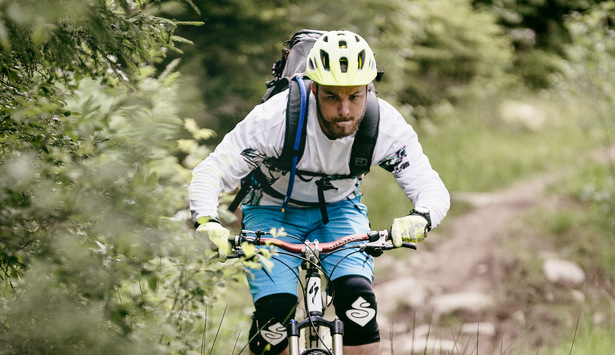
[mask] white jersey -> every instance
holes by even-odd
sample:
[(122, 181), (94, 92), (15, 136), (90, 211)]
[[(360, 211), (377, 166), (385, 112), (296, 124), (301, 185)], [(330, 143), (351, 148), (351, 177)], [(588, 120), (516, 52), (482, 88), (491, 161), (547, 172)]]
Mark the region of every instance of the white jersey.
[[(244, 177), (254, 169), (260, 168), (271, 187), (281, 195), (286, 195), (290, 173), (281, 171), (266, 163), (268, 158), (276, 158), (281, 155), (285, 136), (288, 89), (254, 108), (232, 131), (228, 133), (212, 153), (193, 170), (193, 178), (189, 188), (190, 206), (194, 222), (202, 216), (217, 217), (218, 198), (221, 193), (234, 191)], [(418, 141), (417, 134), (396, 109), (381, 98), (379, 102), (380, 118), (377, 140), (372, 157), (372, 165), (378, 165), (391, 172), (414, 206), (427, 208), (430, 212), (432, 227), (436, 227), (445, 216), (450, 205), (450, 196), (438, 174), (432, 168)], [(307, 135), (303, 155), (297, 165), (297, 170), (333, 176), (350, 174), (349, 161), (355, 135), (333, 140), (326, 137), (319, 126), (315, 98), (310, 94), (307, 122)], [(303, 206), (307, 203), (318, 204), (317, 177), (306, 177), (296, 176), (291, 197), (296, 202), (289, 205)], [(330, 181), (332, 186), (324, 191), (325, 202), (330, 203), (339, 201), (353, 195), (359, 195), (360, 177)], [(259, 205), (281, 205), (283, 201), (257, 189), (244, 200), (244, 204)]]

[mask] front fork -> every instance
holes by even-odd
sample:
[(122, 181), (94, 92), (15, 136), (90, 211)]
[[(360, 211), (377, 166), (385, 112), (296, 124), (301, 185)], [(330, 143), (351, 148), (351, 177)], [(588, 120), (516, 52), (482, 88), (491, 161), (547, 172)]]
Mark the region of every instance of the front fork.
[(324, 326), (330, 329), (332, 340), (332, 345), (331, 350), (333, 355), (343, 355), (343, 322), (337, 318), (331, 321), (326, 320), (320, 316), (312, 316), (299, 323), (295, 319), (291, 320), (287, 328), (289, 343), (289, 355), (300, 355), (300, 349), (299, 345), (300, 341), (300, 330), (307, 327), (308, 329), (307, 340), (308, 348), (317, 348), (320, 344), (320, 340), (318, 336), (315, 332), (314, 327)]
[(333, 355), (343, 355), (343, 322), (337, 318), (332, 321), (328, 321), (323, 318), (324, 312), (321, 285), (321, 277), (317, 269), (309, 268), (307, 272), (307, 279), (305, 299), (307, 318), (300, 323), (295, 320), (291, 320), (287, 328), (289, 343), (289, 355), (300, 355), (299, 344), (300, 330), (307, 327), (306, 342), (307, 349), (316, 348), (323, 345), (321, 339), (317, 331), (320, 325), (329, 328), (332, 339), (332, 346), (331, 350)]

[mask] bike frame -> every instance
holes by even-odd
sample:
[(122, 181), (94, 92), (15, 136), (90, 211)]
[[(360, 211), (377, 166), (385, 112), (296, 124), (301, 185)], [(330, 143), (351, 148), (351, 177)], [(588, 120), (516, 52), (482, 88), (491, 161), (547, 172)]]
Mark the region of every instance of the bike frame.
[(327, 349), (319, 332), (319, 327), (325, 326), (330, 330), (331, 336), (331, 353), (334, 355), (343, 355), (343, 343), (342, 336), (344, 333), (344, 324), (337, 317), (331, 321), (325, 320), (324, 315), (325, 309), (322, 292), (321, 275), (317, 267), (313, 264), (309, 262), (304, 264), (306, 271), (304, 287), (304, 302), (306, 314), (305, 318), (301, 323), (295, 319), (291, 319), (287, 327), (288, 339), (288, 351), (289, 355), (300, 355), (300, 337), (302, 329), (306, 329), (305, 338), (306, 351), (313, 349)]
[(324, 318), (325, 309), (322, 292), (321, 274), (319, 270), (320, 262), (318, 247), (318, 241), (315, 241), (313, 247), (308, 246), (305, 250), (306, 262), (303, 263), (303, 268), (306, 270), (304, 286), (304, 303), (307, 316), (301, 323), (294, 319), (290, 320), (287, 330), (289, 343), (289, 355), (300, 355), (300, 333), (302, 329), (306, 329), (305, 339), (306, 341), (306, 351), (312, 349), (326, 349), (325, 345), (322, 341), (322, 337), (318, 331), (320, 326), (325, 326), (330, 330), (332, 341), (331, 351), (333, 355), (343, 355), (343, 322), (336, 317), (333, 321), (329, 321)]

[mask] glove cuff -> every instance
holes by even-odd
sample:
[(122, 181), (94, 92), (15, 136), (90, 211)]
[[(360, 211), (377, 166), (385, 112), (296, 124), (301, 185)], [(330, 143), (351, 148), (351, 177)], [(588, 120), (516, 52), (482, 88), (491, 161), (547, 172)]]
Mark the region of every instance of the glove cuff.
[(195, 221), (194, 226), (196, 228), (200, 227), (199, 226), (209, 222), (213, 222), (217, 223), (221, 225), (221, 222), (219, 218), (218, 217), (204, 216), (202, 217), (200, 217)]
[(430, 216), (430, 212), (426, 208), (419, 207), (412, 209), (409, 213), (409, 215), (418, 215), (426, 219), (427, 220), (427, 224), (425, 229), (427, 232), (431, 230), (432, 225)]

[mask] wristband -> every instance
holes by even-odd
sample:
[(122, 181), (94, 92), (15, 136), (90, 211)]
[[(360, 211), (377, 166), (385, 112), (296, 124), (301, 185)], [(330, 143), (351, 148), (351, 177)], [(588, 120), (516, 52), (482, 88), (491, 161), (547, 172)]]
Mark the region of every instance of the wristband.
[(427, 220), (426, 231), (430, 231), (432, 226), (429, 209), (428, 211), (425, 207), (416, 207), (409, 212), (409, 215), (417, 215), (421, 216)]
[(218, 217), (202, 216), (197, 219), (194, 224), (195, 228), (198, 228), (199, 226), (209, 222), (213, 222), (217, 223), (221, 225), (221, 222)]

